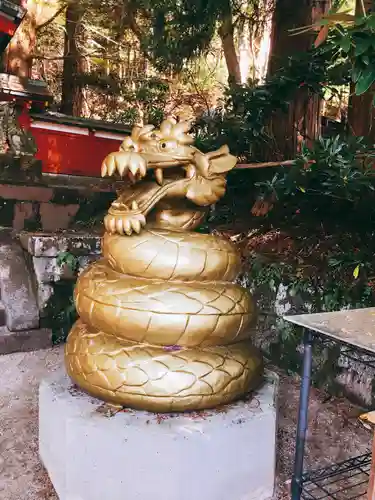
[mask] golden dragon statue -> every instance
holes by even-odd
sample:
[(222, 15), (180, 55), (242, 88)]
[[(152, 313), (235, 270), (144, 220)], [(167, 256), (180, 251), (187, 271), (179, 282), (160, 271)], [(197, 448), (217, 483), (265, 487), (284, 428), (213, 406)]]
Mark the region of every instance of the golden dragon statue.
[(129, 176), (134, 185), (124, 189), (112, 204), (104, 220), (105, 232), (102, 243), (103, 258), (90, 266), (79, 276), (75, 291), (75, 301), (79, 317), (68, 337), (65, 353), (67, 371), (75, 383), (87, 392), (111, 404), (156, 412), (174, 412), (212, 408), (235, 400), (254, 389), (261, 379), (263, 371), (262, 357), (251, 343), (252, 326), (256, 318), (256, 309), (250, 293), (234, 282), (241, 269), (241, 259), (232, 243), (224, 237), (193, 232), (204, 219), (210, 206), (225, 194), (227, 172), (234, 168), (236, 161), (226, 146), (205, 155), (193, 146), (189, 122), (167, 119), (156, 129), (150, 125), (134, 128), (131, 135), (124, 140), (119, 151), (108, 155), (102, 165), (102, 175)]

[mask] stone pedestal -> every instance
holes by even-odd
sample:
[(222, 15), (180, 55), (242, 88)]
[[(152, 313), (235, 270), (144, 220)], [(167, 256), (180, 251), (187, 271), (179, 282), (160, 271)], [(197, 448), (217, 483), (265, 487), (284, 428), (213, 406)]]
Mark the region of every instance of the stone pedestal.
[(39, 445), (41, 458), (61, 500), (264, 500), (272, 498), (275, 477), (278, 377), (273, 373), (267, 371), (264, 384), (248, 399), (219, 409), (187, 414), (157, 414), (128, 410), (109, 416), (103, 403), (77, 390), (65, 374), (61, 372), (42, 382), (40, 389)]

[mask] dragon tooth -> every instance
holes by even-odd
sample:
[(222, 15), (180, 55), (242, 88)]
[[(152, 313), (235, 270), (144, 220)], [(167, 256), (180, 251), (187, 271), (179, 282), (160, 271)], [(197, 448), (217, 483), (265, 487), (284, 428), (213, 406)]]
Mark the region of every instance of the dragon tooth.
[(142, 178), (143, 177), (146, 175), (147, 171), (147, 163), (146, 161), (142, 156), (139, 161), (139, 172)]
[(121, 177), (123, 177), (125, 172), (126, 172), (127, 168), (127, 164), (124, 162), (125, 163), (119, 162), (118, 166), (117, 168), (119, 173)]
[(155, 177), (158, 184), (161, 185), (163, 184), (163, 170), (161, 168), (157, 168), (156, 170), (155, 168)]
[(104, 177), (107, 175), (107, 167), (105, 162), (103, 162), (101, 168), (101, 176)]
[(138, 210), (139, 208), (139, 206), (137, 202), (135, 201), (137, 200), (133, 200), (131, 204), (132, 211), (133, 210)]
[(133, 176), (135, 177), (137, 175), (138, 171), (138, 165), (133, 162), (130, 162), (129, 169)]
[(110, 176), (112, 176), (116, 170), (116, 164), (114, 159), (112, 158), (110, 162), (109, 160), (107, 167), (109, 177)]

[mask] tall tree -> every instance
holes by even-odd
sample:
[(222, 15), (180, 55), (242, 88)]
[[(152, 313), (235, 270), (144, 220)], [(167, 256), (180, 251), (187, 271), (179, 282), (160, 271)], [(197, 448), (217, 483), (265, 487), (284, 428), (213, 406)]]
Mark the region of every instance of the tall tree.
[(80, 3), (75, 2), (68, 5), (66, 12), (65, 39), (64, 48), (64, 60), (62, 80), (62, 95), (60, 111), (66, 114), (76, 116), (80, 116), (82, 111), (82, 80), (81, 76), (83, 71), (83, 55), (79, 53), (78, 44), (82, 36), (82, 19), (84, 11)]
[(221, 8), (219, 12), (219, 16), (220, 25), (218, 31), (221, 39), (229, 77), (228, 79), (230, 85), (235, 84), (241, 84), (241, 74), (240, 65), (234, 38), (234, 26), (233, 9), (230, 0), (221, 0)]
[(218, 34), (221, 40), (229, 78), (229, 84), (241, 84), (241, 72), (237, 47), (236, 30), (240, 17), (248, 19), (247, 12), (264, 2), (260, 0), (182, 0), (177, 2), (173, 0), (125, 0), (127, 14), (124, 26), (130, 28), (139, 40), (145, 53), (159, 69), (165, 70), (165, 66), (170, 65), (178, 71), (188, 60), (200, 55), (208, 49), (214, 36)]
[[(318, 2), (314, 0), (277, 0), (274, 14), (269, 71), (269, 76), (273, 76), (283, 64), (287, 62), (288, 57), (307, 51), (312, 45), (314, 34), (309, 32), (296, 36), (291, 36), (290, 30), (303, 26), (309, 26), (318, 20), (329, 8), (330, 0), (322, 0)], [(308, 143), (315, 139), (320, 133), (320, 119), (321, 101), (319, 96), (310, 94), (308, 89), (301, 87), (288, 107), (288, 113), (278, 112), (272, 121), (271, 128), (275, 143), (275, 152), (278, 159), (288, 159), (294, 157), (301, 139), (305, 139)]]
[(66, 7), (66, 3), (61, 0), (51, 0), (43, 2), (39, 0), (27, 0), (26, 3), (27, 12), (9, 45), (6, 55), (6, 66), (8, 72), (20, 77), (30, 77), (32, 65), (32, 56), (35, 48), (38, 31), (54, 20)]

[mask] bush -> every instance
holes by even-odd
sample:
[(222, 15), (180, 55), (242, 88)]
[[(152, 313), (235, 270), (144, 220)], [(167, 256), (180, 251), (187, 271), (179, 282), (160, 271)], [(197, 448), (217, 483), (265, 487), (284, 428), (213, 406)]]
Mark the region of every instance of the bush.
[(315, 142), (311, 149), (304, 146), (292, 166), (281, 169), (270, 179), (257, 183), (260, 197), (274, 206), (267, 216), (273, 223), (283, 227), (303, 227), (308, 231), (313, 231), (318, 227), (330, 233), (342, 230), (356, 234), (373, 233), (375, 218), (375, 173), (374, 168), (375, 154), (363, 138), (344, 138), (337, 136), (333, 138), (322, 138)]

